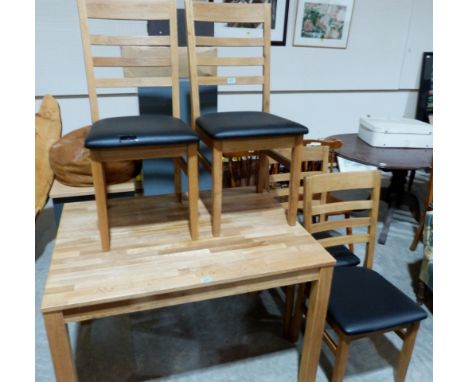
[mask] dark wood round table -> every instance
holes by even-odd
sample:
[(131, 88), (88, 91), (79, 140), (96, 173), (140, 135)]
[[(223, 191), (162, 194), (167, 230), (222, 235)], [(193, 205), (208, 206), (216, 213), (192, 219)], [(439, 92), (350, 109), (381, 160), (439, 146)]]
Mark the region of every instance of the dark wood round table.
[(419, 220), (419, 203), (415, 195), (405, 188), (407, 175), (408, 171), (429, 168), (432, 166), (432, 157), (433, 153), (432, 149), (398, 148), (390, 148), (374, 147), (369, 145), (358, 137), (358, 134), (345, 134), (335, 135), (328, 138), (335, 138), (340, 140), (344, 143), (341, 148), (335, 150), (337, 155), (349, 160), (368, 165), (373, 165), (384, 171), (392, 171), (392, 175), (389, 187), (382, 194), (382, 199), (386, 201), (389, 207), (387, 215), (384, 220), (384, 226), (378, 240), (379, 244), (385, 244), (394, 210), (402, 205), (407, 205), (415, 216), (416, 220)]

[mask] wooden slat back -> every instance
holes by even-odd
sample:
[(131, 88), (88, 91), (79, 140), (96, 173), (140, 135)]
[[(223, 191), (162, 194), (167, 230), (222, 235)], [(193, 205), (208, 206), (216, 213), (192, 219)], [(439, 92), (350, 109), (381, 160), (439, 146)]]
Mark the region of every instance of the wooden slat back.
[(253, 4), (237, 3), (200, 3), (192, 2), (193, 10), (193, 20), (197, 21), (214, 22), (221, 22), (226, 23), (230, 22), (243, 23), (264, 23), (264, 4), (262, 3)]
[[(305, 146), (303, 149), (302, 161), (305, 166), (310, 162), (316, 162), (320, 165), (317, 171), (302, 171), (300, 175), (301, 182), (307, 177), (327, 172), (328, 165), (329, 149), (327, 146)], [(289, 193), (289, 181), (290, 173), (286, 172), (275, 174), (269, 175), (269, 182), (272, 194), (277, 197), (281, 197), (281, 202), (287, 201), (287, 196)], [(286, 159), (290, 158), (291, 149), (276, 149), (275, 152)], [(303, 187), (299, 187), (299, 199), (302, 200)], [(281, 185), (278, 187), (278, 182)]]
[[(77, 0), (79, 13), (81, 33), (89, 95), (92, 121), (96, 122), (99, 118), (99, 114), (97, 98), (97, 88), (141, 87), (156, 86), (172, 87), (172, 102), (173, 116), (180, 117), (179, 85), (179, 61), (177, 37), (177, 15), (176, 2), (172, 0)], [(128, 20), (169, 20), (169, 36), (127, 36), (123, 35), (115, 36), (96, 34), (91, 34), (89, 28), (89, 19)], [(168, 76), (160, 77), (150, 77), (146, 76), (129, 78), (121, 77), (116, 78), (98, 77), (94, 69), (98, 67), (141, 68), (168, 68), (169, 72)], [(146, 47), (163, 46), (169, 46), (170, 54), (165, 57), (147, 55), (143, 56), (125, 57), (122, 48), (130, 46)], [(92, 45), (103, 46), (121, 46), (120, 56), (101, 57), (92, 56)]]
[[(306, 177), (304, 181), (304, 206), (303, 210), (305, 227), (309, 233), (317, 233), (340, 229), (360, 227), (367, 227), (367, 233), (363, 234), (353, 230), (353, 234), (344, 235), (318, 240), (325, 247), (358, 243), (366, 243), (366, 252), (364, 265), (368, 268), (372, 267), (375, 244), (375, 240), (380, 192), (380, 173), (376, 171), (363, 171), (361, 172), (335, 173), (322, 174)], [(328, 192), (336, 191), (355, 190), (366, 189), (371, 191), (370, 199), (363, 199), (330, 203), (326, 196)], [(347, 214), (336, 215), (334, 221), (324, 221), (323, 216), (330, 213), (343, 213)], [(368, 216), (362, 217), (350, 217), (353, 210), (362, 214), (368, 210)], [(320, 204), (313, 198), (319, 194), (321, 198)], [(317, 216), (321, 217), (318, 221), (313, 218)]]
[(164, 0), (134, 0), (130, 1), (126, 0), (84, 0), (89, 18), (104, 19), (137, 20), (165, 20), (170, 18), (171, 9), (172, 7), (171, 2)]
[[(263, 112), (269, 112), (270, 102), (270, 50), (271, 18), (271, 5), (267, 3), (256, 4), (238, 3), (196, 3), (191, 0), (185, 0), (187, 31), (187, 44), (189, 55), (189, 68), (191, 92), (192, 126), (195, 127), (195, 121), (200, 115), (199, 85), (248, 85), (257, 84), (262, 85), (262, 108)], [(263, 24), (263, 34), (261, 38), (215, 37), (195, 36), (194, 21), (208, 22), (239, 23), (258, 23)], [(195, 49), (201, 46), (231, 47), (248, 46), (258, 46), (263, 48), (262, 57), (231, 57), (201, 58), (197, 57)], [(254, 66), (262, 68), (262, 74), (253, 76), (219, 76), (211, 77), (198, 75), (198, 66), (212, 66), (216, 67), (223, 66), (235, 67), (240, 66)]]

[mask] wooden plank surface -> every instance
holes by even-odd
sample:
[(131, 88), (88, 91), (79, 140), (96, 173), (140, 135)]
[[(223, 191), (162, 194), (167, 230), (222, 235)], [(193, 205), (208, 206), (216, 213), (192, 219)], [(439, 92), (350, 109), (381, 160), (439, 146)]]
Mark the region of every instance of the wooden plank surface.
[[(54, 180), (49, 196), (54, 199), (59, 198), (67, 198), (85, 196), (89, 196), (94, 195), (95, 191), (93, 186), (85, 187), (75, 187), (69, 186), (59, 182), (58, 180)], [(135, 180), (130, 180), (130, 181), (113, 185), (108, 186), (108, 193), (114, 193), (135, 192)]]
[(103, 253), (100, 247), (95, 202), (69, 203), (64, 207), (43, 298), (42, 307), (43, 312), (57, 311), (83, 307), (195, 290), (211, 289), (234, 283), (250, 282), (270, 277), (283, 277), (304, 271), (314, 271), (320, 267), (334, 265), (334, 260), (300, 225), (292, 226), (287, 225), (285, 211), (267, 193), (261, 194), (255, 193), (253, 187), (226, 189), (223, 194), (222, 236), (213, 239), (211, 232), (210, 215), (206, 206), (211, 207), (210, 192), (201, 193), (199, 203), (200, 240), (191, 241), (188, 224), (188, 203), (185, 196), (182, 204), (177, 203), (174, 195), (109, 200), (109, 215), (113, 245), (110, 252)]

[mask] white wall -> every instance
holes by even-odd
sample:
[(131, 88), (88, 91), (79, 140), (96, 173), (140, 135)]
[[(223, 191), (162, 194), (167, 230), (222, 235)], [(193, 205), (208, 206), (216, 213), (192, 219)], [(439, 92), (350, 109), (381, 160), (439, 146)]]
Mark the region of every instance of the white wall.
[[(301, 122), (310, 128), (310, 137), (322, 137), (332, 134), (356, 131), (359, 117), (368, 114), (376, 116), (414, 117), (422, 54), (425, 51), (432, 51), (432, 0), (355, 0), (353, 15), (347, 49), (292, 47), (297, 0), (290, 0), (290, 6), (286, 47), (272, 47), (272, 86), (271, 112)], [(36, 109), (43, 94), (51, 94), (57, 97), (61, 107), (64, 133), (90, 123), (90, 114), (86, 94), (86, 86), (76, 5), (74, 0), (36, 0)], [(130, 89), (130, 94), (114, 94), (102, 98), (101, 117), (138, 114), (137, 96)], [(219, 110), (260, 109), (260, 99), (258, 92), (228, 92), (224, 90), (219, 93)]]

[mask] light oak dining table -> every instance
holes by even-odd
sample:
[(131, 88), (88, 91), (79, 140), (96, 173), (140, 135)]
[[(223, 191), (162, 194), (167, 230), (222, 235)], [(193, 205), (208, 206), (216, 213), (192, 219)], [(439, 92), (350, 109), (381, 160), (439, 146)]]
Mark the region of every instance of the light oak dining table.
[(223, 193), (222, 237), (211, 236), (210, 210), (210, 192), (201, 192), (199, 202), (200, 240), (191, 241), (186, 216), (186, 197), (179, 204), (174, 195), (147, 197), (135, 197), (109, 200), (110, 222), (113, 245), (110, 252), (101, 252), (94, 201), (90, 201), (65, 204), (58, 231), (42, 302), (42, 310), (57, 382), (72, 382), (78, 379), (67, 327), (67, 323), (84, 321), (235, 295), (308, 282), (312, 282), (298, 380), (303, 381), (315, 381), (335, 259), (300, 225), (289, 226), (285, 210), (267, 193), (256, 193), (253, 187), (225, 189)]

